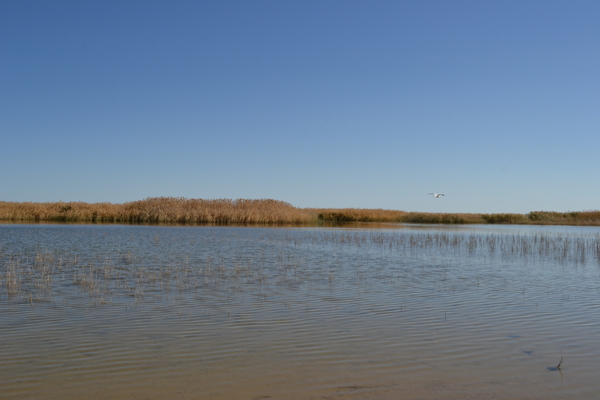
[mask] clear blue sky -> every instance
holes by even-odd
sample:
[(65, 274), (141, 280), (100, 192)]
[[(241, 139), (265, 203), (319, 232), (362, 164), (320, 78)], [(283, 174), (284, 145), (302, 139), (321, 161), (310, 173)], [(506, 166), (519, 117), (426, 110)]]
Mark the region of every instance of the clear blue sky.
[[(275, 198), (300, 207), (348, 207), (450, 212), (526, 212), (534, 210), (583, 210), (600, 209), (600, 2), (596, 1), (344, 1), (1, 1), (0, 10), (0, 201), (50, 201), (123, 202), (158, 196), (181, 196), (193, 198)], [(426, 194), (433, 191), (447, 194), (440, 200)]]

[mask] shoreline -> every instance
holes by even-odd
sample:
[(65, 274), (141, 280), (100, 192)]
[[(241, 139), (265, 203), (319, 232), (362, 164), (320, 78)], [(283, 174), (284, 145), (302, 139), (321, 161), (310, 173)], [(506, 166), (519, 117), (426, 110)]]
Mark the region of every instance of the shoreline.
[(600, 226), (600, 210), (563, 212), (549, 211), (533, 211), (527, 214), (507, 213), (443, 213), (409, 212), (397, 210), (345, 208), (341, 209), (325, 208), (297, 208), (286, 202), (269, 199), (252, 200), (244, 199), (220, 199), (214, 200), (159, 197), (123, 203), (49, 202), (45, 203), (25, 202), (10, 202), (0, 201), (0, 223), (68, 223), (150, 225), (170, 224), (177, 225), (214, 225), (223, 226), (234, 225), (281, 226), (287, 225), (314, 226), (355, 222), (458, 225), (479, 224)]

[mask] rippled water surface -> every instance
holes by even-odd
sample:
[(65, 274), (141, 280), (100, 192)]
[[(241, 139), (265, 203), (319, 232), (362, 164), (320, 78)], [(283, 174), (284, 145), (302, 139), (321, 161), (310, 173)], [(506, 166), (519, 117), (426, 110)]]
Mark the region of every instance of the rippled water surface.
[(587, 399), (600, 397), (600, 230), (596, 228), (567, 227), (354, 225), (349, 228), (297, 228), (50, 225), (0, 225), (0, 398), (13, 399), (318, 399), (417, 399), (514, 399)]

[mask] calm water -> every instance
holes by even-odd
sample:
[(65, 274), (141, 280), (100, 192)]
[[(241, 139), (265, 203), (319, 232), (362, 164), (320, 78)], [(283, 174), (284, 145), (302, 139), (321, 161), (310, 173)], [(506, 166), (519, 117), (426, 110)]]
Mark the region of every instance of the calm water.
[(600, 395), (600, 228), (454, 226), (448, 227), (380, 225), (332, 228), (177, 227), (66, 225), (0, 225), (0, 399), (250, 399), (277, 398), (396, 399), (400, 398), (495, 399), (589, 399)]

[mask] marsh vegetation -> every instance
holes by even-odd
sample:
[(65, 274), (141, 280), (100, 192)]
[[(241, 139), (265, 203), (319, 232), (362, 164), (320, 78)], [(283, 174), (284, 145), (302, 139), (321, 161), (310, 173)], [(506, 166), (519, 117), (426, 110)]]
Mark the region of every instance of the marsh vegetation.
[(438, 224), (525, 224), (548, 225), (600, 225), (600, 211), (555, 212), (537, 211), (526, 214), (434, 213), (408, 212), (397, 210), (346, 208), (342, 209), (322, 208), (297, 208), (286, 202), (268, 199), (255, 200), (241, 199), (234, 200), (226, 199), (211, 200), (163, 197), (157, 197), (120, 204), (106, 203), (60, 202), (37, 203), (29, 202), (0, 202), (0, 221), (32, 221), (153, 224), (166, 223), (236, 225), (237, 224), (318, 224), (324, 222), (388, 222)]
[[(556, 265), (584, 266), (590, 264), (600, 266), (600, 235), (590, 237), (549, 235), (545, 233), (527, 234), (464, 234), (443, 232), (387, 231), (362, 232), (329, 230), (304, 232), (299, 236), (293, 229), (284, 236), (256, 238), (258, 244), (263, 240), (265, 245), (282, 247), (276, 254), (237, 252), (233, 247), (230, 255), (207, 253), (202, 259), (193, 253), (171, 254), (170, 259), (149, 259), (136, 253), (135, 249), (123, 244), (109, 252), (84, 254), (52, 249), (39, 249), (34, 252), (15, 253), (0, 248), (0, 283), (0, 297), (10, 301), (34, 303), (60, 298), (64, 291), (76, 290), (80, 298), (88, 298), (91, 306), (112, 304), (114, 298), (124, 299), (131, 298), (135, 307), (148, 293), (165, 297), (172, 293), (200, 292), (209, 288), (218, 288), (227, 292), (259, 291), (266, 298), (274, 287), (296, 287), (326, 283), (330, 284), (339, 278), (341, 266), (324, 268), (297, 254), (297, 248), (365, 249), (366, 254), (375, 251), (381, 257), (402, 254), (409, 260), (437, 253), (456, 260), (517, 261), (525, 263), (550, 263)], [(384, 282), (395, 283), (400, 278), (382, 266), (368, 265), (367, 270), (357, 267), (356, 278), (385, 277)], [(161, 236), (157, 235), (151, 239), (154, 247), (161, 247)], [(186, 246), (203, 245), (192, 238)], [(133, 234), (128, 240), (137, 240)]]

